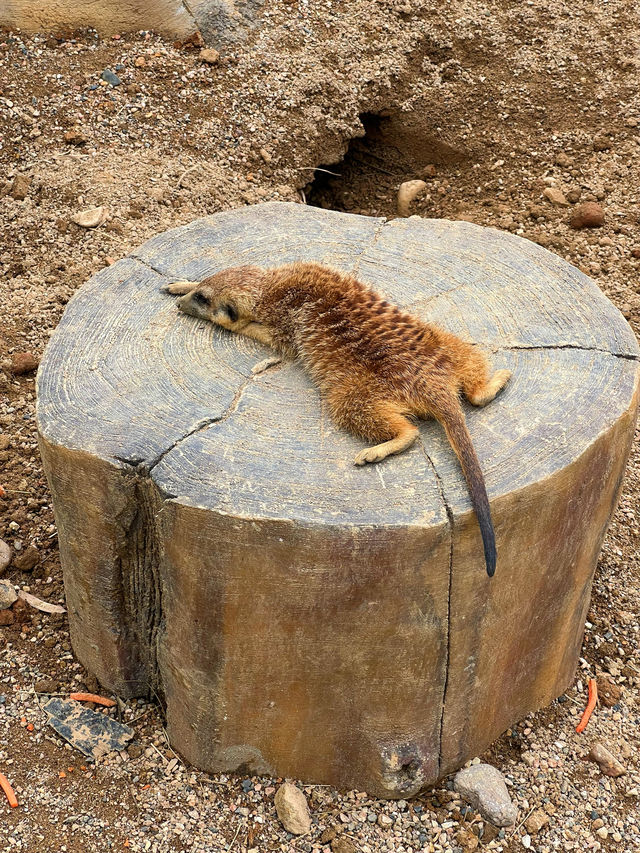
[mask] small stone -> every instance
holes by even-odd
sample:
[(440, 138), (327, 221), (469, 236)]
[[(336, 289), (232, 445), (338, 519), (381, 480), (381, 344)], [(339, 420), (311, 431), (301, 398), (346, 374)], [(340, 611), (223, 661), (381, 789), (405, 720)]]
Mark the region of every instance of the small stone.
[(320, 837), (320, 841), (322, 844), (326, 844), (332, 841), (337, 835), (337, 831), (335, 827), (329, 827), (323, 831)]
[(392, 818), (387, 814), (381, 813), (378, 817), (377, 821), (379, 826), (383, 828), (387, 828), (391, 826), (393, 822)]
[(268, 150), (264, 148), (260, 148), (259, 153), (263, 161), (268, 164), (272, 162), (272, 157)]
[(617, 832), (612, 833), (612, 838), (614, 842), (619, 843), (623, 840), (622, 836), (619, 832), (615, 831)]
[(144, 751), (142, 745), (138, 744), (131, 744), (127, 749), (127, 753), (131, 760), (135, 760), (141, 757)]
[(32, 180), (30, 176), (19, 174), (13, 180), (9, 194), (12, 197), (17, 200), (24, 200), (28, 193)]
[(357, 849), (353, 842), (344, 836), (336, 836), (331, 842), (331, 847), (332, 853), (356, 853)]
[(597, 742), (592, 745), (588, 755), (589, 759), (597, 763), (600, 769), (603, 774), (612, 777), (618, 777), (626, 773), (626, 769), (622, 763), (615, 758), (609, 750), (602, 744)]
[(521, 841), (524, 848), (526, 849), (530, 849), (531, 845), (531, 837), (527, 834), (526, 834), (522, 837)]
[(606, 134), (600, 133), (593, 138), (593, 151), (603, 151), (608, 150), (611, 146), (611, 140)]
[(604, 826), (604, 822), (601, 818), (597, 818), (593, 821), (592, 825), (592, 829), (595, 831)]
[(84, 228), (96, 228), (104, 222), (106, 217), (106, 210), (104, 206), (100, 206), (76, 213), (71, 219), (72, 222)]
[(622, 689), (617, 685), (607, 676), (602, 675), (597, 678), (598, 696), (599, 700), (607, 707), (612, 707), (619, 702), (622, 696)]
[(547, 187), (543, 192), (544, 197), (556, 206), (566, 207), (570, 205), (563, 192), (558, 187)]
[(537, 809), (531, 813), (525, 822), (525, 827), (529, 835), (535, 835), (548, 823), (549, 819), (548, 815), (540, 809)]
[(468, 851), (470, 853), (478, 848), (479, 842), (478, 838), (474, 833), (464, 829), (461, 829), (456, 836), (456, 840), (458, 844), (464, 851)]
[(64, 137), (64, 141), (68, 144), (76, 146), (81, 146), (85, 144), (89, 141), (89, 137), (83, 132), (77, 129), (73, 129), (65, 132)]
[(37, 369), (39, 363), (37, 358), (31, 352), (22, 352), (18, 353), (13, 353), (11, 357), (11, 364), (10, 371), (15, 375), (22, 375), (33, 371)]
[(12, 553), (10, 546), (3, 540), (0, 539), (0, 574), (2, 574), (9, 565), (11, 561)]
[(7, 581), (0, 581), (0, 611), (5, 610), (11, 607), (17, 599), (18, 597), (12, 584)]
[(291, 783), (285, 782), (278, 789), (274, 799), (277, 815), (286, 831), (296, 835), (304, 834), (310, 830), (311, 824), (311, 817), (306, 799), (301, 790)]
[(59, 685), (53, 678), (44, 678), (36, 681), (34, 687), (36, 693), (53, 694), (59, 692)]
[(634, 258), (639, 259), (640, 257), (640, 247), (636, 248), (631, 249), (631, 256)]
[(218, 51), (212, 48), (207, 48), (200, 51), (200, 56), (201, 60), (207, 64), (212, 65), (216, 65), (220, 59), (220, 55)]
[(109, 69), (105, 69), (101, 75), (101, 79), (106, 82), (113, 87), (121, 85), (121, 81), (119, 77), (113, 72)]
[(487, 820), (496, 826), (503, 827), (512, 825), (517, 817), (517, 810), (511, 801), (507, 788), (502, 775), (496, 768), (487, 764), (481, 763), (458, 771), (454, 779), (454, 789), (482, 815)]
[(4, 610), (0, 610), (0, 627), (11, 625), (14, 623), (14, 615), (11, 609), (6, 609)]
[(596, 833), (600, 838), (605, 839), (608, 837), (608, 832), (607, 828), (603, 826), (596, 830)]
[(429, 164), (422, 169), (418, 171), (418, 175), (421, 179), (434, 178), (437, 174), (437, 167), (433, 164)]
[(566, 153), (560, 152), (555, 155), (554, 162), (555, 164), (565, 168), (570, 166), (572, 162)]
[(32, 571), (40, 560), (40, 554), (36, 546), (30, 545), (22, 553), (15, 557), (13, 562), (15, 567), (21, 571)]
[(569, 223), (572, 228), (576, 229), (601, 227), (604, 223), (604, 212), (601, 206), (595, 202), (585, 202), (577, 206), (572, 216)]
[(9, 436), (5, 434), (0, 434), (0, 451), (6, 450), (10, 447), (11, 441)]
[(581, 189), (577, 187), (572, 187), (567, 191), (566, 196), (567, 201), (573, 204), (577, 203), (581, 197)]

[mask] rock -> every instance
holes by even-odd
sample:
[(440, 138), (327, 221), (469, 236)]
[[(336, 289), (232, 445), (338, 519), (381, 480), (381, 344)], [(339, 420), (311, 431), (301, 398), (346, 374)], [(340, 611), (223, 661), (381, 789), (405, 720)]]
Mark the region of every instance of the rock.
[(552, 205), (566, 207), (570, 205), (564, 194), (558, 187), (547, 187), (543, 192), (544, 197), (552, 203)]
[(512, 825), (517, 817), (517, 810), (511, 801), (503, 776), (495, 767), (487, 764), (480, 763), (459, 771), (454, 778), (454, 789), (468, 802), (487, 820), (496, 826), (503, 827)]
[(571, 165), (572, 161), (564, 152), (560, 152), (555, 155), (554, 162), (555, 164), (565, 168)]
[(11, 561), (12, 553), (10, 546), (3, 540), (0, 539), (0, 573), (1, 575), (9, 565)]
[(411, 202), (427, 188), (427, 184), (421, 180), (410, 180), (402, 183), (399, 188), (397, 198), (397, 212), (399, 217), (408, 217), (409, 215)]
[(0, 434), (0, 452), (8, 449), (10, 445), (11, 441), (9, 436), (5, 434)]
[(581, 195), (581, 189), (577, 187), (572, 187), (567, 191), (566, 196), (567, 201), (573, 204), (577, 203), (580, 199)]
[(603, 774), (612, 777), (618, 777), (626, 773), (626, 769), (623, 764), (614, 757), (611, 753), (603, 744), (597, 742), (592, 745), (588, 755), (589, 759), (597, 763), (600, 769)]
[(53, 678), (43, 678), (36, 681), (34, 685), (34, 689), (36, 693), (53, 694), (59, 692), (59, 684)]
[(13, 585), (7, 581), (0, 581), (0, 611), (10, 608), (18, 598), (17, 594), (14, 589)]
[(32, 180), (30, 176), (20, 174), (15, 177), (12, 183), (9, 193), (15, 200), (24, 200), (28, 193)]
[(127, 752), (131, 760), (135, 760), (141, 757), (144, 751), (142, 745), (138, 744), (132, 744), (127, 748)]
[(601, 206), (595, 202), (584, 202), (577, 207), (571, 218), (569, 223), (571, 227), (575, 229), (601, 227), (604, 223), (604, 212)]
[(456, 839), (458, 844), (464, 851), (468, 851), (470, 853), (478, 848), (479, 840), (477, 836), (472, 832), (466, 829), (462, 829), (457, 832)]
[(79, 130), (75, 129), (64, 132), (64, 141), (68, 144), (79, 146), (86, 144), (89, 140), (89, 137), (83, 132)]
[(10, 370), (15, 375), (22, 375), (33, 371), (37, 369), (39, 362), (37, 358), (30, 352), (21, 352), (12, 354), (11, 359), (11, 365)]
[(608, 150), (611, 146), (611, 141), (607, 135), (603, 133), (598, 133), (593, 139), (593, 151), (603, 151)]
[(71, 219), (72, 222), (84, 228), (95, 228), (102, 224), (106, 218), (106, 209), (103, 205), (98, 207), (89, 209), (75, 214)]
[(331, 842), (331, 847), (332, 853), (356, 853), (357, 849), (356, 845), (349, 839), (343, 836), (336, 836)]
[(121, 85), (121, 81), (117, 75), (109, 69), (105, 69), (101, 75), (101, 79), (105, 81), (110, 85), (114, 87)]
[(549, 819), (548, 815), (542, 809), (535, 809), (525, 821), (525, 827), (529, 835), (535, 835), (548, 823)]
[(381, 813), (378, 817), (377, 822), (379, 826), (383, 828), (387, 828), (391, 826), (393, 822), (392, 818), (387, 814)]
[(134, 730), (103, 714), (81, 706), (77, 703), (59, 698), (51, 698), (43, 708), (48, 716), (48, 724), (73, 747), (94, 761), (109, 752), (123, 750), (134, 735)]
[(640, 247), (636, 248), (631, 249), (631, 256), (636, 259), (640, 258)]
[(291, 783), (285, 782), (278, 789), (274, 798), (277, 815), (286, 831), (296, 835), (304, 834), (311, 829), (311, 818), (306, 799), (301, 790)]
[(25, 551), (15, 557), (13, 563), (15, 567), (21, 571), (31, 571), (36, 566), (40, 559), (40, 554), (36, 546), (30, 545)]
[(432, 178), (437, 175), (437, 167), (433, 164), (429, 164), (418, 172), (419, 177), (423, 179)]
[(219, 52), (212, 48), (205, 48), (200, 53), (200, 59), (207, 64), (214, 65), (218, 63), (220, 56)]
[(598, 695), (599, 700), (607, 707), (612, 707), (622, 698), (622, 689), (617, 685), (608, 677), (604, 675), (597, 677)]
[(326, 844), (332, 841), (337, 835), (337, 831), (335, 827), (329, 827), (323, 831), (320, 837), (320, 841), (322, 844)]
[(11, 625), (14, 623), (14, 615), (11, 609), (6, 609), (4, 610), (0, 610), (0, 627)]

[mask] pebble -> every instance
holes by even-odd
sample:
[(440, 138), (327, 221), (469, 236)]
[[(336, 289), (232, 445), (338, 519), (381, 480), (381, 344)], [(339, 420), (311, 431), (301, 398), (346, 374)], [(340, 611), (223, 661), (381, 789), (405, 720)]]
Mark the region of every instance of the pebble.
[(517, 810), (511, 801), (503, 776), (496, 768), (488, 764), (480, 763), (459, 771), (454, 778), (454, 789), (484, 817), (494, 825), (500, 827), (511, 826), (517, 818)]
[(0, 539), (0, 574), (4, 572), (11, 562), (12, 552), (10, 547), (5, 541)]
[(119, 77), (113, 72), (109, 69), (105, 69), (101, 75), (101, 79), (103, 80), (113, 87), (121, 85), (121, 81)]
[(40, 560), (40, 554), (36, 546), (30, 545), (21, 553), (14, 558), (14, 566), (21, 571), (32, 571)]
[(343, 836), (337, 836), (331, 840), (331, 847), (332, 853), (356, 853), (357, 849), (356, 845), (349, 839)]
[(611, 146), (611, 140), (607, 135), (603, 133), (598, 133), (593, 139), (592, 143), (594, 151), (603, 151), (608, 150)]
[(104, 206), (100, 206), (79, 212), (70, 218), (72, 222), (80, 226), (88, 229), (97, 227), (105, 221), (106, 217), (106, 210)]
[(37, 369), (39, 363), (38, 360), (33, 353), (29, 352), (12, 353), (10, 371), (15, 375), (22, 375), (33, 371)]
[(295, 835), (304, 834), (310, 830), (311, 824), (311, 818), (306, 798), (300, 789), (292, 783), (285, 782), (278, 789), (274, 798), (277, 815), (285, 830)]
[(24, 200), (27, 196), (32, 180), (30, 176), (19, 174), (13, 180), (9, 194), (16, 200)]
[(0, 611), (5, 610), (11, 607), (17, 599), (18, 597), (12, 584), (7, 581), (0, 581)]
[(612, 681), (612, 679), (604, 675), (600, 675), (597, 679), (598, 693), (598, 698), (605, 707), (612, 707), (620, 701), (623, 692), (621, 688)]
[(543, 192), (544, 197), (556, 206), (568, 207), (569, 203), (563, 192), (558, 187), (547, 187)]
[(548, 823), (549, 819), (548, 815), (540, 809), (535, 809), (525, 821), (525, 827), (529, 835), (535, 835)]
[(603, 774), (612, 777), (618, 777), (626, 773), (626, 767), (601, 743), (597, 742), (592, 745), (588, 755), (589, 759), (597, 763), (600, 769)]
[(58, 682), (51, 678), (43, 678), (38, 680), (34, 684), (34, 689), (36, 693), (52, 694), (59, 692), (59, 686)]
[(584, 202), (577, 207), (570, 219), (569, 223), (572, 228), (577, 229), (601, 227), (604, 223), (604, 211), (602, 207), (595, 202)]
[(572, 187), (567, 191), (566, 196), (567, 201), (573, 204), (577, 203), (581, 197), (581, 189), (577, 187)]
[(200, 51), (200, 59), (205, 63), (211, 65), (217, 64), (220, 58), (220, 55), (218, 51), (212, 48), (206, 48)]
[(77, 146), (81, 146), (85, 144), (89, 141), (89, 137), (83, 132), (79, 130), (75, 129), (64, 132), (64, 141), (68, 144)]

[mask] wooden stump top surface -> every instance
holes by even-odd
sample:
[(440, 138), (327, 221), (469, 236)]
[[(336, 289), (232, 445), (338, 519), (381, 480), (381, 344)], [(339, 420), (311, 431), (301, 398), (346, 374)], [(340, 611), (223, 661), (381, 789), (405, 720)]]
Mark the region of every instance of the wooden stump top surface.
[(303, 524), (376, 525), (437, 525), (470, 508), (467, 490), (454, 455), (438, 423), (421, 423), (421, 443), (380, 465), (356, 468), (351, 461), (363, 443), (335, 428), (321, 405), (317, 394), (298, 364), (284, 364), (253, 377), (250, 370), (269, 353), (260, 345), (178, 312), (174, 299), (160, 291), (171, 279), (199, 279), (236, 264), (276, 265), (296, 260), (315, 260), (356, 274), (399, 304), (487, 349), (496, 368), (509, 367), (514, 375), (504, 392), (483, 410), (467, 409), (469, 427), (492, 499), (516, 492), (570, 465), (629, 408), (637, 380), (638, 346), (630, 327), (593, 282), (574, 267), (534, 243), (503, 232), (463, 222), (417, 219), (386, 221), (286, 203), (270, 203), (217, 214), (156, 236), (128, 257), (96, 274), (71, 300), (43, 360), (38, 383), (38, 419), (41, 433), (48, 442), (119, 462), (144, 466), (164, 495), (184, 503), (244, 518), (286, 519)]

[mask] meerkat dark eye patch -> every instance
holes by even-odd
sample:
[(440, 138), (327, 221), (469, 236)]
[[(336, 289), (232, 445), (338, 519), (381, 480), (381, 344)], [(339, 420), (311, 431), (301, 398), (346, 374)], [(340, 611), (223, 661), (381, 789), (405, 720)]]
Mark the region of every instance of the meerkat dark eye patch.
[(230, 305), (225, 305), (222, 309), (233, 323), (237, 322), (238, 318), (238, 311), (234, 306)]
[(195, 303), (204, 307), (208, 307), (210, 304), (210, 300), (205, 295), (198, 291), (193, 294), (192, 299)]

